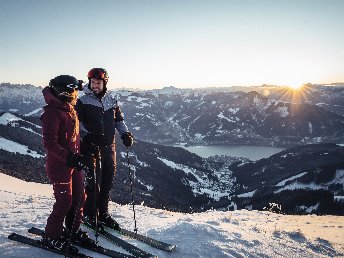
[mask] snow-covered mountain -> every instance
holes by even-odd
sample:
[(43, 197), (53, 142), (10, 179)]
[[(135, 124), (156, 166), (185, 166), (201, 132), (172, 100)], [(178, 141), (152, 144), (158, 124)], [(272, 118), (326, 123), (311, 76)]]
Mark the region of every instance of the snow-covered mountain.
[(12, 85), (8, 83), (0, 83), (0, 111), (18, 112), (20, 114), (30, 116), (39, 116), (43, 109), (41, 109), (44, 105), (44, 98), (42, 98), (42, 87), (36, 87), (32, 85), (28, 84), (22, 85)]
[[(300, 146), (292, 148), (276, 154), (269, 158), (253, 161), (240, 158), (234, 158), (223, 156), (212, 157), (205, 159), (178, 147), (164, 146), (137, 140), (129, 152), (130, 168), (134, 175), (135, 202), (140, 203), (144, 202), (146, 206), (177, 211), (191, 212), (208, 210), (214, 208), (224, 210), (249, 207), (261, 210), (271, 202), (282, 204), (281, 212), (292, 214), (307, 213), (343, 215), (344, 178), (343, 171), (344, 146), (336, 144), (320, 144)], [(44, 183), (48, 182), (44, 169), (44, 153), (38, 118), (20, 116), (5, 112), (0, 118), (0, 172), (25, 180)], [(128, 176), (127, 152), (121, 144), (117, 144), (117, 150), (118, 164), (116, 177), (111, 195), (115, 202), (123, 204), (130, 203), (130, 190)]]
[[(271, 257), (275, 258), (288, 257), (298, 257), (303, 258), (314, 257), (319, 258), (344, 256), (344, 216), (294, 216), (278, 214), (267, 211), (254, 211), (241, 210), (224, 212), (211, 210), (206, 212), (189, 214), (177, 213), (159, 209), (155, 209), (140, 205), (135, 205), (136, 211), (137, 224), (139, 233), (178, 245), (176, 251), (169, 253), (155, 249), (139, 241), (124, 237), (125, 240), (146, 251), (164, 258), (184, 257), (188, 258), (201, 257), (213, 258), (226, 257)], [(0, 216), (1, 220), (0, 235), (0, 257), (23, 258), (46, 257), (62, 257), (55, 254), (9, 240), (7, 236), (13, 232), (40, 239), (28, 233), (27, 229), (33, 226), (44, 228), (48, 216), (54, 201), (51, 186), (25, 182), (0, 173)], [(121, 205), (114, 203), (110, 203), (111, 214), (116, 217), (122, 227), (132, 229), (133, 225), (132, 207), (128, 205)], [(126, 251), (100, 237), (98, 242), (107, 248), (126, 253)], [(95, 258), (104, 256), (81, 248), (81, 251)], [(94, 238), (93, 232), (89, 232), (90, 236)]]
[[(201, 211), (214, 208), (224, 210), (248, 207), (262, 210), (269, 202), (281, 203), (283, 212), (292, 213), (309, 213), (342, 214), (344, 190), (343, 167), (343, 147), (335, 143), (343, 143), (344, 120), (341, 114), (344, 87), (311, 85), (305, 90), (308, 100), (295, 100), (286, 88), (263, 87), (228, 89), (180, 89), (169, 87), (159, 90), (136, 92), (125, 90), (111, 91), (120, 101), (128, 123), (137, 141), (129, 151), (130, 167), (135, 174), (135, 201), (151, 207), (188, 212)], [(44, 170), (44, 156), (39, 115), (44, 104), (40, 88), (29, 85), (0, 84), (0, 91), (0, 136), (0, 172), (29, 181), (48, 183)], [(227, 143), (295, 145), (308, 144), (276, 154), (272, 157), (254, 162), (230, 157), (213, 157), (204, 159), (181, 148), (160, 145), (156, 142), (163, 143), (175, 143), (204, 144)], [(122, 145), (118, 143), (118, 169), (111, 199), (120, 204), (130, 203), (130, 193), (126, 152)], [(324, 100), (328, 101), (327, 109), (321, 108)], [(333, 145), (321, 144), (323, 142), (333, 142)], [(315, 142), (319, 144), (308, 145)]]
[[(343, 101), (344, 95), (344, 88), (337, 86), (308, 85), (302, 92), (297, 93), (289, 88), (268, 86), (251, 87), (193, 89), (178, 89), (171, 86), (160, 90), (138, 91), (119, 90), (110, 92), (119, 99), (128, 124), (137, 139), (154, 143), (169, 144), (183, 143), (204, 145), (217, 144), (250, 144), (287, 146), (313, 143), (332, 142), (343, 142), (344, 118), (343, 119), (344, 109)], [(30, 85), (13, 85), (2, 83), (0, 87), (0, 108), (3, 112), (14, 111), (22, 115), (31, 116), (39, 116), (44, 103), (41, 94), (41, 89)]]
[(315, 145), (306, 145), (287, 149), (268, 158), (242, 164), (233, 164), (229, 167), (237, 181), (236, 182), (239, 189), (232, 200), (236, 203), (241, 203), (240, 207), (250, 206), (251, 208), (262, 210), (269, 203), (277, 203), (281, 205), (281, 211), (290, 214), (305, 214), (314, 212), (318, 214), (336, 214), (344, 215), (344, 146), (335, 144), (317, 144)]
[[(248, 144), (271, 145), (295, 145), (311, 143), (332, 142), (339, 142), (343, 140), (344, 121), (343, 116), (334, 112), (324, 109), (319, 105), (288, 101), (280, 101), (268, 98), (255, 91), (247, 92), (221, 92), (201, 90), (181, 90), (168, 88), (168, 91), (127, 92), (121, 91), (112, 93), (120, 99), (128, 123), (133, 131), (140, 139), (151, 142), (175, 144), (179, 142), (202, 145), (219, 144)], [(339, 95), (344, 99), (344, 92)]]

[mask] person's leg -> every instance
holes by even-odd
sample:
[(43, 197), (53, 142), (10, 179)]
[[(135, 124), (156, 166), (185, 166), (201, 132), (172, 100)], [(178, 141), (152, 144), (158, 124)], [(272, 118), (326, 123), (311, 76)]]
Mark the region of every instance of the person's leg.
[(84, 176), (82, 171), (80, 171), (74, 170), (73, 174), (72, 175), (72, 204), (71, 208), (68, 213), (65, 220), (65, 224), (67, 229), (72, 232), (76, 232), (79, 228), (82, 222), (83, 208), (85, 202), (84, 181)]
[[(88, 217), (90, 218), (95, 216), (95, 205), (96, 201), (95, 194), (94, 171), (94, 167), (88, 169), (87, 168), (85, 172), (86, 176), (86, 183), (85, 188), (86, 196), (86, 200), (84, 204), (83, 211), (83, 215), (84, 217)], [(82, 141), (80, 146), (81, 154), (84, 155), (88, 156), (92, 155), (96, 155), (96, 149), (91, 145), (86, 142)]]
[(66, 216), (72, 205), (72, 190), (71, 183), (53, 183), (53, 187), (55, 199), (55, 204), (53, 205), (53, 209), (49, 217), (48, 216), (47, 223), (45, 229), (45, 237), (52, 239), (56, 239), (62, 237), (63, 227), (63, 223)]
[(108, 213), (108, 205), (110, 198), (110, 193), (111, 189), (112, 189), (114, 176), (116, 172), (116, 156), (115, 147), (112, 148), (112, 149), (104, 151), (102, 158), (102, 169), (100, 185), (99, 204), (99, 212), (100, 216), (103, 214)]
[(95, 186), (94, 172), (94, 168), (92, 168), (90, 169), (85, 171), (86, 173), (86, 184), (85, 188), (86, 196), (86, 200), (84, 204), (83, 211), (83, 215), (87, 217), (94, 217), (95, 215), (96, 205)]

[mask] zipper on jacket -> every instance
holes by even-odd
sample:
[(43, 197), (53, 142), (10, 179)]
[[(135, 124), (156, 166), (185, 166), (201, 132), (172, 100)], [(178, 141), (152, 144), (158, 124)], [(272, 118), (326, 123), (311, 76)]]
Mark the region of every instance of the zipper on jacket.
[(101, 99), (99, 99), (99, 100), (101, 104), (102, 109), (101, 110), (101, 134), (104, 135), (106, 143), (107, 143), (107, 141), (105, 131), (104, 119), (105, 109), (103, 103)]

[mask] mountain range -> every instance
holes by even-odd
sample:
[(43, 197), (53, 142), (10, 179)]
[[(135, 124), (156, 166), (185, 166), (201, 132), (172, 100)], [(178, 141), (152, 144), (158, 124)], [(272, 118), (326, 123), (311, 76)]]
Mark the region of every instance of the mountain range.
[[(285, 87), (271, 87), (266, 86), (239, 88), (248, 91), (232, 91), (227, 88), (203, 89), (178, 89), (170, 86), (160, 90), (137, 91), (133, 92), (125, 90), (111, 91), (112, 95), (118, 99), (124, 113), (126, 121), (136, 138), (148, 142), (162, 144), (173, 144), (184, 143), (191, 145), (235, 144), (290, 146), (313, 143), (332, 142), (343, 142), (344, 119), (343, 121), (344, 107), (342, 100), (344, 96), (344, 87), (332, 86), (305, 85), (303, 89), (298, 91)], [(41, 88), (30, 85), (13, 85), (2, 83), (0, 87), (1, 111), (13, 111), (24, 116), (41, 116), (41, 107), (45, 104), (41, 94)]]
[[(344, 183), (344, 146), (337, 143), (343, 143), (343, 107), (338, 100), (343, 98), (343, 88), (328, 86), (309, 86), (308, 92), (318, 92), (311, 98), (309, 93), (307, 102), (278, 100), (285, 89), (280, 89), (280, 95), (271, 87), (271, 99), (266, 93), (266, 85), (253, 91), (229, 91), (224, 89), (182, 90), (171, 87), (153, 91), (133, 92), (123, 90), (111, 92), (119, 99), (128, 125), (133, 131), (136, 141), (134, 145), (129, 151), (129, 166), (126, 150), (121, 144), (117, 144), (118, 165), (116, 178), (111, 196), (113, 201), (122, 204), (130, 202), (129, 168), (134, 174), (135, 202), (158, 208), (187, 212), (203, 211), (214, 208), (225, 210), (245, 208), (250, 209), (269, 209), (272, 203), (279, 204), (279, 212), (291, 214), (303, 214), (310, 213), (343, 215)], [(40, 88), (29, 85), (20, 85), (0, 84), (0, 172), (28, 181), (49, 183), (44, 171), (44, 152), (39, 115), (42, 111), (43, 101)], [(195, 144), (252, 144), (288, 146), (287, 149), (268, 158), (255, 161), (225, 156), (202, 158), (181, 148), (165, 145), (178, 143)], [(330, 99), (325, 107), (321, 103), (325, 97)]]

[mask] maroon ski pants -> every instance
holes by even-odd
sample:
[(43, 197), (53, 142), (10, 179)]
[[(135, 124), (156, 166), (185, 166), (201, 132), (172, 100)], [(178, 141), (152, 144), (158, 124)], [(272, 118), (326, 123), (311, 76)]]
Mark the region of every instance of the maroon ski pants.
[(65, 225), (67, 229), (74, 231), (78, 230), (82, 221), (83, 210), (83, 206), (85, 201), (84, 182), (84, 177), (81, 171), (73, 170), (70, 181), (66, 183), (53, 183), (53, 187), (55, 199), (52, 212), (47, 220), (47, 224), (45, 228), (45, 236), (49, 238), (54, 239), (58, 238), (62, 236), (63, 228), (63, 223), (65, 220)]

